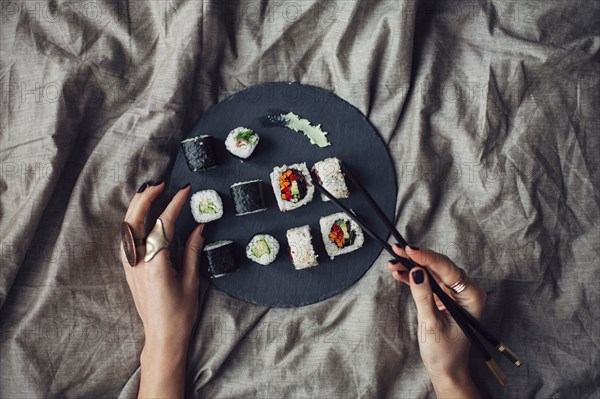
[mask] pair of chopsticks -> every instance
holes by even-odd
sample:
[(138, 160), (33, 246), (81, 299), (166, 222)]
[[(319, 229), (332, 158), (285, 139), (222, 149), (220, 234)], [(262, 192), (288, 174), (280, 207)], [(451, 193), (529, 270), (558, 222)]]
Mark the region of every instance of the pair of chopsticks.
[[(471, 343), (482, 356), (487, 366), (502, 386), (507, 385), (507, 379), (489, 352), (474, 332), (476, 332), (516, 366), (520, 367), (522, 362), (515, 353), (493, 335), (473, 316), (459, 305), (444, 291), (425, 267), (433, 291), (438, 297)], [(354, 212), (347, 207), (320, 184), (317, 176), (313, 176), (313, 184), (319, 190), (350, 217), (354, 221), (372, 238), (377, 242), (409, 271), (414, 267), (419, 265), (411, 259), (404, 258), (396, 254), (387, 240), (381, 237)], [(367, 200), (378, 216), (385, 224), (399, 244), (403, 248), (408, 245), (406, 241), (398, 231), (394, 225), (385, 215), (383, 211), (372, 197), (354, 176), (345, 164), (340, 161), (344, 173)]]

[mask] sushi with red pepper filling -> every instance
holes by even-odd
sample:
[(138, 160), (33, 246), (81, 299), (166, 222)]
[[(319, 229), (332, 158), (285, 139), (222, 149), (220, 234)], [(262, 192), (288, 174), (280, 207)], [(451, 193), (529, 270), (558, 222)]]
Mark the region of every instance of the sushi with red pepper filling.
[(275, 167), (270, 176), (272, 185), (280, 211), (287, 211), (296, 209), (312, 201), (314, 193), (314, 188), (311, 177), (305, 163), (300, 164), (286, 165), (279, 167)]
[(328, 255), (332, 259), (336, 256), (352, 252), (362, 247), (364, 243), (364, 235), (361, 228), (344, 213), (341, 212), (320, 218), (320, 225), (323, 241)]

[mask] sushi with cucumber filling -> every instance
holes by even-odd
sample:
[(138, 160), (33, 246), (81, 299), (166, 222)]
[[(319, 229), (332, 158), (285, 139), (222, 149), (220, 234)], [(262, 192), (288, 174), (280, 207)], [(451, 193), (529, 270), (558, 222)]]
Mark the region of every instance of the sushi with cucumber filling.
[(319, 265), (318, 264), (317, 256), (312, 243), (312, 238), (309, 225), (289, 229), (286, 234), (288, 242), (290, 256), (295, 269), (299, 270)]
[(260, 212), (266, 210), (266, 206), (263, 193), (262, 182), (261, 180), (251, 180), (253, 181), (240, 182), (233, 184), (230, 188), (230, 192), (235, 206), (236, 216), (240, 216)]
[[(328, 158), (318, 162), (313, 165), (312, 169), (317, 177), (319, 183), (330, 193), (337, 199), (345, 198), (349, 198), (349, 193), (339, 159), (334, 157), (335, 158)], [(323, 201), (329, 201), (328, 197), (321, 193), (321, 197)]]
[(298, 163), (300, 164), (284, 165), (280, 167), (275, 167), (270, 176), (272, 185), (280, 211), (284, 212), (296, 209), (301, 207), (312, 201), (314, 193), (314, 187), (308, 170), (305, 163)]
[(254, 236), (246, 247), (246, 256), (251, 260), (262, 265), (268, 265), (274, 261), (279, 251), (280, 247), (278, 241), (273, 236), (265, 234), (260, 234)]
[(320, 227), (323, 240), (327, 254), (333, 259), (337, 256), (352, 252), (362, 247), (364, 243), (364, 235), (362, 229), (343, 212), (341, 212), (320, 218)]
[(181, 146), (189, 169), (194, 172), (205, 171), (217, 166), (217, 161), (214, 149), (214, 137), (206, 135), (201, 135), (196, 137), (187, 139), (181, 142)]
[(219, 219), (223, 216), (223, 206), (222, 201), (218, 193), (213, 190), (202, 190), (204, 191), (199, 191), (191, 196), (190, 203), (192, 214), (196, 222), (201, 223), (205, 223)]
[(217, 278), (236, 271), (239, 269), (235, 260), (232, 241), (226, 240), (222, 240), (206, 245), (203, 250), (204, 258), (205, 256), (209, 275), (213, 278)]
[(233, 155), (239, 158), (244, 159), (248, 158), (253, 152), (258, 144), (260, 138), (258, 134), (249, 128), (239, 127), (229, 133), (225, 141), (226, 149)]

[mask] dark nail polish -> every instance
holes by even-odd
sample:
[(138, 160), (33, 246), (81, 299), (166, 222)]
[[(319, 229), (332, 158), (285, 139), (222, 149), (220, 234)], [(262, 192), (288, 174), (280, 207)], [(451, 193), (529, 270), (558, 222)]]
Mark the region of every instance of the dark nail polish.
[(180, 191), (185, 189), (189, 187), (190, 185), (191, 187), (191, 183), (188, 183), (184, 185), (180, 188)]
[(392, 259), (388, 261), (390, 262), (390, 263), (394, 265), (398, 264), (399, 262), (400, 264), (400, 261), (395, 259)]
[(412, 272), (414, 282), (417, 284), (419, 284), (423, 283), (424, 279), (424, 274), (422, 270), (416, 270)]
[(158, 181), (150, 184), (153, 186), (157, 186), (163, 183), (164, 181), (165, 180), (160, 180)]
[(395, 245), (403, 249), (405, 248), (405, 245), (404, 245), (400, 243), (396, 243)]
[(206, 238), (207, 228), (207, 224), (204, 224), (202, 228), (201, 226), (201, 229), (200, 233), (201, 237)]
[(420, 248), (414, 245), (408, 245), (409, 247), (415, 250), (420, 250)]
[(137, 191), (137, 193), (141, 193), (145, 191), (145, 190), (148, 186), (148, 182), (147, 184), (146, 182), (142, 184)]

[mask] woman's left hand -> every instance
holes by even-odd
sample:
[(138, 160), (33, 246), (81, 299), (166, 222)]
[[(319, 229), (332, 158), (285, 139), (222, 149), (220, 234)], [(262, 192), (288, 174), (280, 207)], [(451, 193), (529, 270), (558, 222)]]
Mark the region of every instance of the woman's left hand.
[[(141, 356), (142, 374), (139, 396), (178, 396), (182, 391), (188, 342), (198, 314), (200, 277), (199, 268), (200, 255), (204, 241), (202, 235), (203, 225), (199, 225), (193, 231), (187, 240), (184, 251), (183, 262), (178, 273), (172, 266), (168, 248), (161, 250), (148, 263), (143, 260), (146, 250), (144, 245), (137, 247), (138, 262), (133, 268), (128, 264), (122, 245), (121, 250), (122, 262), (127, 282), (131, 291), (135, 305), (144, 326), (145, 342)], [(134, 239), (146, 237), (147, 231), (144, 220), (153, 202), (165, 188), (163, 182), (153, 185), (143, 184), (131, 201), (124, 220), (132, 227)], [(160, 216), (167, 240), (172, 241), (174, 236), (174, 224), (191, 191), (191, 186), (185, 185), (174, 197)]]

